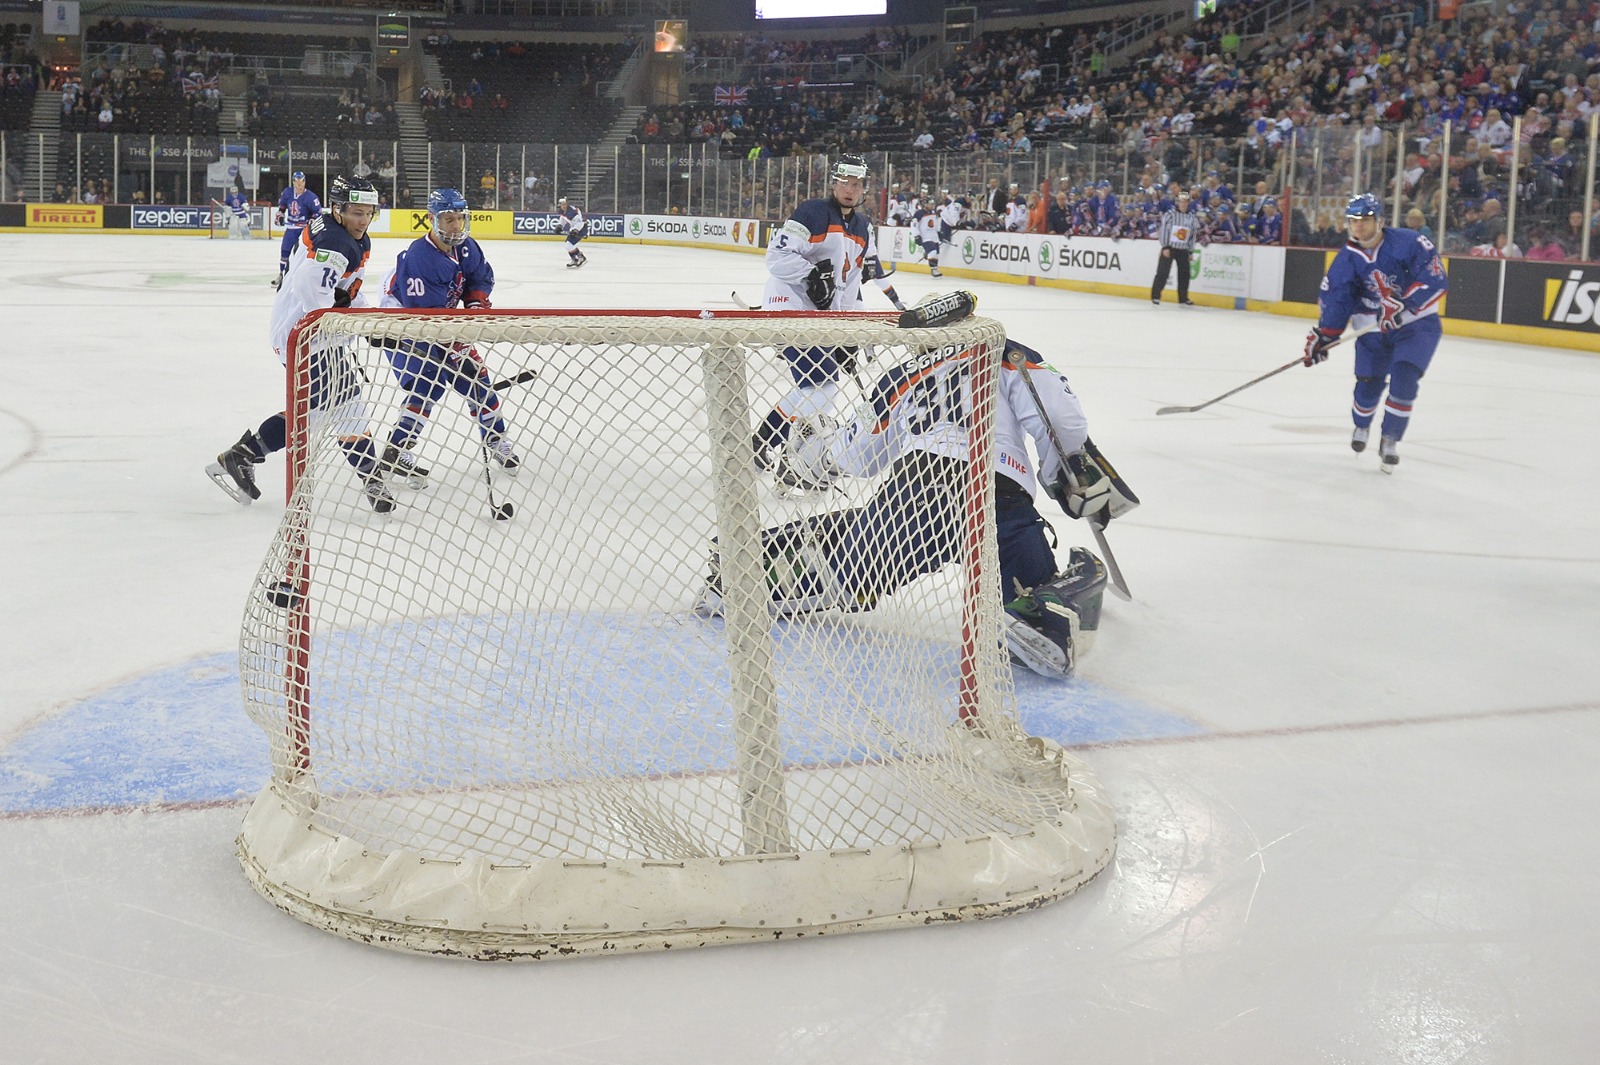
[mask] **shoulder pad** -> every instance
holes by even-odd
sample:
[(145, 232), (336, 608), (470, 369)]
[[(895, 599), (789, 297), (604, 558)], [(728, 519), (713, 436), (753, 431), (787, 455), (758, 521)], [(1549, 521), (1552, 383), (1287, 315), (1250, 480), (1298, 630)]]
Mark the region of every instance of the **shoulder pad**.
[(803, 202), (798, 206), (784, 229), (789, 229), (789, 224), (797, 224), (804, 227), (808, 235), (817, 235), (824, 234), (828, 231), (830, 220), (830, 210), (825, 200), (814, 199)]

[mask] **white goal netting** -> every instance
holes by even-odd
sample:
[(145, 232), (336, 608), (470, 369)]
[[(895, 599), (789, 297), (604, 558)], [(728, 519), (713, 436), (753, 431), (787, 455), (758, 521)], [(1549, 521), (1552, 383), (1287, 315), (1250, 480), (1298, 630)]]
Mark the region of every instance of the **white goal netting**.
[[(1004, 331), (980, 317), (939, 329), (898, 329), (888, 317), (668, 312), (351, 312), (314, 315), (292, 338), (288, 507), (246, 606), (240, 654), (246, 709), (271, 741), (272, 778), (247, 814), (237, 845), (247, 877), (272, 902), (309, 923), (378, 945), (481, 958), (533, 958), (821, 933), (1010, 913), (1072, 892), (1108, 863), (1116, 834), (1110, 806), (1083, 762), (1020, 729), (1005, 647), (993, 519), (993, 396)], [(971, 460), (942, 478), (897, 467), (820, 492), (786, 493), (756, 464), (751, 432), (790, 386), (784, 347), (851, 356), (863, 381), (938, 349), (962, 361), (969, 389), (934, 412), (962, 431)], [(881, 505), (892, 481), (921, 493), (908, 528), (888, 528)], [(387, 444), (410, 433), (422, 475), (381, 461)], [(839, 407), (862, 398), (850, 383)]]

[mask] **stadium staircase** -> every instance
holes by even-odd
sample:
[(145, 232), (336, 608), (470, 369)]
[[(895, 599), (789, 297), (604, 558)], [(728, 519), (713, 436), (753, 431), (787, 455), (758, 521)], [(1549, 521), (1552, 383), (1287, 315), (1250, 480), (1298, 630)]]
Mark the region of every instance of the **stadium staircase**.
[(50, 203), (57, 179), (58, 160), (60, 139), (61, 93), (41, 91), (36, 94), (31, 114), (27, 140), (26, 164), (24, 170), (24, 186), (33, 202)]
[(593, 200), (593, 191), (611, 181), (617, 153), (631, 138), (647, 108), (643, 106), (624, 106), (606, 133), (590, 150), (590, 164), (588, 168), (588, 180), (580, 202), (587, 211)]
[(414, 102), (396, 101), (395, 111), (399, 126), (398, 135), (402, 160), (401, 169), (404, 179), (400, 184), (407, 185), (413, 192), (413, 197), (424, 197), (423, 203), (393, 204), (398, 208), (418, 207), (423, 205), (428, 191), (428, 168), (429, 136), (420, 105)]
[(219, 89), (222, 95), (218, 118), (218, 133), (229, 141), (249, 138), (248, 125), (250, 78), (239, 75), (229, 74), (219, 78)]

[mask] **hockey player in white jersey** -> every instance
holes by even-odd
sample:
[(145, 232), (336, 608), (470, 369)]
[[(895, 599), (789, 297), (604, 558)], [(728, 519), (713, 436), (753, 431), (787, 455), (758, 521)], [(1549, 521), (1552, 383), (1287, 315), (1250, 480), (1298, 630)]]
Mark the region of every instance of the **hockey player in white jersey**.
[[(867, 166), (859, 156), (844, 155), (831, 167), (829, 196), (803, 202), (775, 233), (764, 257), (769, 275), (764, 294), (765, 311), (859, 310), (862, 265), (867, 253), (871, 225), (860, 208), (866, 196)], [(774, 450), (787, 438), (790, 424), (798, 417), (814, 417), (831, 413), (841, 375), (853, 372), (856, 350), (790, 346), (782, 350), (795, 385), (756, 428), (752, 441), (755, 463), (763, 470), (775, 466)]]
[(568, 268), (581, 268), (587, 261), (587, 256), (580, 250), (579, 243), (587, 234), (587, 221), (582, 211), (566, 197), (560, 197), (557, 203), (557, 219), (566, 235), (566, 241), (569, 258)]
[[(884, 373), (851, 421), (834, 429), (798, 425), (780, 459), (819, 481), (889, 474), (866, 505), (799, 521), (763, 532), (773, 614), (784, 616), (837, 608), (851, 611), (872, 609), (880, 598), (962, 557), (965, 468), (968, 460), (972, 401), (968, 353), (951, 345), (918, 355)], [(1070, 516), (1104, 523), (1139, 504), (1119, 478), (1107, 476), (1088, 437), (1085, 413), (1065, 378), (1044, 364), (1036, 351), (1008, 339), (995, 405), (995, 514), (1002, 594), (1006, 602), (1008, 647), (1025, 666), (1046, 677), (1069, 677), (1097, 628), (1106, 573), (1102, 561), (1085, 548), (1074, 548), (1060, 573), (1033, 495), (1039, 482)], [(720, 578), (715, 554), (702, 608), (720, 613)]]
[(914, 238), (922, 250), (932, 277), (938, 278), (943, 276), (939, 268), (941, 245), (939, 237), (940, 223), (937, 213), (925, 208), (919, 208), (913, 220)]
[(963, 226), (967, 213), (965, 204), (959, 199), (947, 195), (945, 201), (937, 210), (939, 221), (938, 240), (941, 245), (954, 243), (954, 232)]
[(1004, 224), (1005, 231), (1018, 233), (1022, 232), (1027, 228), (1028, 220), (1028, 209), (1026, 199), (1020, 195), (1013, 198), (1011, 202), (1006, 205)]
[[(287, 366), (292, 330), (308, 312), (331, 307), (349, 307), (360, 292), (372, 243), (366, 232), (378, 210), (379, 198), (374, 186), (365, 179), (337, 177), (330, 188), (331, 217), (312, 216), (294, 246), (272, 307), (269, 338), (279, 361)], [(339, 436), (339, 445), (363, 484), (366, 499), (375, 511), (388, 514), (395, 504), (378, 470), (378, 460), (370, 436), (370, 422), (360, 390), (361, 382), (343, 347), (324, 347), (308, 352), (309, 408), (314, 419), (333, 419), (328, 427)], [(206, 467), (206, 473), (228, 495), (246, 506), (260, 497), (253, 467), (287, 446), (287, 413), (281, 412), (269, 417)]]

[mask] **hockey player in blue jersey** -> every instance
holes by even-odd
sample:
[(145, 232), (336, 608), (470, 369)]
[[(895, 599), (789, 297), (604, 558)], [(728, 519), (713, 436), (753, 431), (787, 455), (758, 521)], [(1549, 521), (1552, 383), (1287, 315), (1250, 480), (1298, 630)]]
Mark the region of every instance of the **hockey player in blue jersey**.
[[(273, 303), (269, 338), (281, 363), (289, 364), (289, 340), (295, 327), (308, 312), (330, 307), (349, 307), (360, 291), (372, 244), (366, 232), (378, 210), (379, 197), (373, 185), (365, 179), (337, 177), (330, 188), (331, 217), (314, 215), (302, 232)], [(378, 468), (378, 456), (371, 441), (357, 374), (341, 347), (323, 347), (308, 352), (309, 409), (313, 417), (334, 418), (344, 456), (362, 481), (367, 501), (377, 513), (388, 513), (395, 505)], [(253, 467), (287, 445), (287, 417), (282, 411), (265, 419), (256, 430), (247, 430), (239, 441), (206, 467), (206, 473), (231, 497), (245, 506), (260, 497)]]
[[(870, 240), (870, 222), (859, 208), (865, 200), (868, 169), (862, 157), (843, 154), (830, 170), (828, 197), (803, 201), (774, 234), (764, 257), (769, 274), (764, 296), (765, 311), (858, 310), (862, 268)], [(785, 441), (796, 418), (814, 419), (830, 415), (842, 375), (853, 371), (857, 353), (852, 349), (787, 347), (782, 351), (795, 385), (756, 428), (752, 442), (757, 467), (769, 470), (776, 465), (774, 451)]]
[[(412, 450), (440, 398), (451, 388), (465, 398), (488, 454), (513, 476), (521, 466), (500, 413), (501, 401), (475, 348), (469, 345), (442, 345), (404, 339), (384, 344), (385, 353), (400, 384), (407, 394), (402, 414), (391, 433), (381, 461), (383, 471), (410, 487), (423, 488), (428, 471), (416, 463)], [(432, 228), (398, 255), (394, 270), (384, 284), (380, 307), (487, 310), (496, 279), (479, 243), (470, 236), (470, 211), (465, 197), (455, 188), (443, 188), (430, 193), (427, 206)]]
[(566, 197), (561, 197), (557, 203), (557, 217), (565, 233), (569, 259), (568, 268), (581, 268), (588, 260), (579, 247), (579, 243), (586, 235), (587, 221), (582, 211)]
[(1389, 473), (1398, 462), (1397, 446), (1407, 428), (1421, 379), (1429, 365), (1442, 334), (1439, 310), (1449, 285), (1434, 244), (1414, 230), (1384, 227), (1381, 202), (1369, 193), (1352, 197), (1345, 212), (1351, 238), (1335, 257), (1322, 282), (1318, 324), (1307, 336), (1303, 363), (1308, 366), (1321, 362), (1348, 325), (1357, 329), (1379, 328), (1356, 339), (1352, 450), (1363, 452), (1381, 398), (1384, 408), (1379, 451), (1383, 470)]
[(303, 171), (294, 171), (291, 177), (291, 187), (284, 190), (280, 197), (275, 216), (275, 224), (285, 228), (280, 247), (280, 260), (278, 276), (273, 283), (273, 288), (278, 288), (288, 268), (291, 251), (299, 240), (302, 232), (311, 220), (321, 216), (322, 207), (318, 196), (306, 188), (306, 179)]

